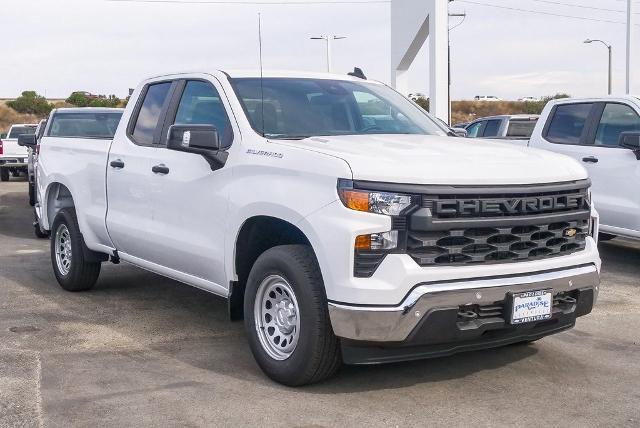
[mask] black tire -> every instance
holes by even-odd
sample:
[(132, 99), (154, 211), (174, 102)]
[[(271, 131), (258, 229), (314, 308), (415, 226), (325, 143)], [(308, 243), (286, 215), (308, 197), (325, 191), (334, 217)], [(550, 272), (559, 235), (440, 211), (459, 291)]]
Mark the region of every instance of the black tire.
[[(342, 363), (338, 339), (334, 334), (330, 322), (323, 280), (313, 250), (307, 245), (285, 245), (271, 248), (259, 256), (252, 268), (246, 286), (244, 303), (245, 325), (251, 349), (255, 359), (265, 374), (275, 381), (290, 386), (299, 386), (319, 382), (333, 375), (339, 368)], [(254, 305), (260, 285), (264, 280), (273, 275), (278, 275), (286, 280), (292, 289), (297, 299), (300, 330), (295, 348), (285, 360), (279, 360), (271, 357), (261, 342), (254, 314)]]
[(29, 182), (28, 186), (29, 204), (30, 206), (34, 207), (36, 202), (35, 187), (35, 183), (31, 182)]
[(4, 182), (9, 181), (9, 169), (5, 168), (0, 168), (0, 181)]
[[(85, 246), (79, 229), (75, 212), (72, 208), (64, 208), (58, 214), (53, 223), (51, 231), (52, 236), (51, 243), (51, 257), (54, 273), (58, 282), (62, 288), (68, 291), (83, 291), (91, 289), (95, 284), (98, 278), (101, 267), (101, 262), (85, 262), (84, 251)], [(64, 231), (64, 227), (68, 231), (71, 254), (68, 272), (61, 271), (56, 258), (56, 246), (59, 245), (57, 234)]]
[(616, 238), (616, 235), (614, 235), (606, 233), (599, 233), (598, 237), (598, 241), (601, 242), (606, 242)]
[(36, 223), (34, 226), (34, 232), (37, 238), (42, 238), (40, 239), (49, 238), (50, 234), (48, 231), (44, 231), (40, 228), (39, 224)]

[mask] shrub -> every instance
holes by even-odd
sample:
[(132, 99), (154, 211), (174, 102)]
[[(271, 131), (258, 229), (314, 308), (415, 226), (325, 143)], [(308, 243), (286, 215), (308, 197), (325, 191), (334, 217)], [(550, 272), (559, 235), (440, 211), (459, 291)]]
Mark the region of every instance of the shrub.
[(24, 91), (18, 99), (5, 103), (12, 109), (19, 113), (28, 114), (32, 114), (40, 116), (45, 116), (53, 109), (53, 105), (48, 102), (45, 97), (39, 95), (34, 91)]

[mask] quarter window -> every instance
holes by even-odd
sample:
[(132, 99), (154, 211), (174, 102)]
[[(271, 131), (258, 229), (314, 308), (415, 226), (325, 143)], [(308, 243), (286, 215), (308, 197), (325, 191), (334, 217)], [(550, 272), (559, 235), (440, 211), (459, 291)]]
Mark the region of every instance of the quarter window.
[(138, 114), (133, 132), (133, 137), (138, 144), (148, 145), (153, 144), (154, 136), (162, 111), (164, 105), (167, 99), (172, 82), (165, 82), (156, 84), (149, 86), (142, 105)]
[(545, 137), (549, 141), (554, 143), (569, 144), (580, 144), (585, 125), (593, 104), (589, 103), (582, 103), (578, 104), (570, 104), (558, 105), (556, 108)]
[(640, 131), (640, 117), (630, 106), (622, 104), (608, 103), (605, 107), (599, 124), (596, 132), (595, 145), (602, 146), (618, 146), (620, 136), (621, 132)]
[(223, 147), (227, 147), (231, 145), (232, 135), (230, 123), (220, 96), (214, 86), (207, 82), (197, 81), (189, 81), (185, 86), (176, 115), (175, 124), (201, 124), (212, 125), (217, 129), (219, 137)]

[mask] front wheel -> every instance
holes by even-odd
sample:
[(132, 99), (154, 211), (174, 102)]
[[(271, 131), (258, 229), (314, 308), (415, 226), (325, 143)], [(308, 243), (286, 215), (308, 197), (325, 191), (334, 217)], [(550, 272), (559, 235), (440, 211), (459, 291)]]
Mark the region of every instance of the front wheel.
[(51, 256), (54, 273), (61, 287), (68, 291), (83, 291), (91, 289), (97, 281), (101, 267), (101, 262), (89, 262), (84, 259), (84, 244), (77, 221), (75, 211), (71, 208), (63, 208), (56, 217), (51, 230), (52, 235), (51, 244)]
[(323, 281), (314, 253), (308, 245), (286, 245), (272, 248), (266, 251), (257, 259), (248, 278), (244, 302), (245, 326), (253, 355), (260, 367), (272, 379), (288, 386), (298, 386), (318, 382), (331, 376), (337, 371), (341, 363), (338, 340), (331, 327)]
[(9, 181), (9, 169), (5, 168), (0, 168), (0, 181), (4, 182)]

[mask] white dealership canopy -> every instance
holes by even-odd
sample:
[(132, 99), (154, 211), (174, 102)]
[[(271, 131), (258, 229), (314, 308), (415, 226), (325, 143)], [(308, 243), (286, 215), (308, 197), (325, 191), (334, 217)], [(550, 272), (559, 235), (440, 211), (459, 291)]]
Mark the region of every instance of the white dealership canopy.
[(406, 95), (410, 92), (410, 83), (408, 77), (408, 70), (424, 43), (429, 40), (429, 88), (430, 112), (447, 122), (449, 113), (448, 102), (448, 0), (392, 0), (391, 5), (391, 83), (400, 92)]

